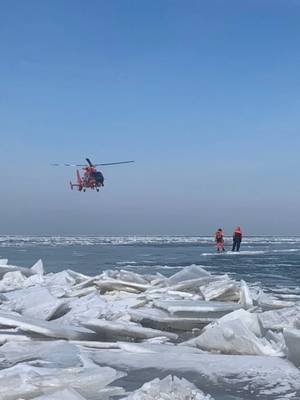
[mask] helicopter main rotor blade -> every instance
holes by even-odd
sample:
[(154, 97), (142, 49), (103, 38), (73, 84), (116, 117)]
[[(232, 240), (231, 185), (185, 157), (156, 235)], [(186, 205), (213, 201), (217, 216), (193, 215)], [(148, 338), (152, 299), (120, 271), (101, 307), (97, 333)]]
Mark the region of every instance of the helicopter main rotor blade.
[(63, 163), (61, 164), (57, 163), (53, 163), (49, 165), (54, 166), (64, 166), (79, 167), (84, 167), (87, 165), (85, 164), (77, 164)]
[(90, 167), (93, 167), (93, 165), (89, 158), (86, 158), (86, 160)]
[(119, 162), (107, 163), (102, 163), (94, 164), (94, 166), (105, 166), (116, 165), (123, 164), (132, 163), (136, 162), (132, 160), (130, 161), (123, 161)]
[(88, 164), (81, 164), (63, 163), (52, 163), (49, 165), (54, 166), (59, 166), (78, 167), (85, 167), (89, 166), (92, 167), (103, 166), (107, 166), (132, 163), (136, 162), (133, 160), (128, 161), (124, 161), (108, 163), (104, 163), (92, 164), (92, 162), (87, 158), (86, 160)]

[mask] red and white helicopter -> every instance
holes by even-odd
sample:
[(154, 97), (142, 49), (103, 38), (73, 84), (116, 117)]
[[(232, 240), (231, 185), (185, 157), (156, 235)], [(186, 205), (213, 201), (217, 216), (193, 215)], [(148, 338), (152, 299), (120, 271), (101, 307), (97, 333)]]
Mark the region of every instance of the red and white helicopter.
[(100, 188), (104, 186), (104, 177), (102, 172), (98, 171), (96, 167), (101, 166), (106, 166), (131, 163), (135, 161), (125, 161), (109, 163), (103, 163), (93, 164), (88, 157), (86, 158), (87, 164), (70, 164), (66, 163), (62, 164), (55, 163), (50, 165), (55, 166), (61, 166), (59, 165), (68, 166), (75, 166), (82, 167), (83, 171), (84, 171), (83, 176), (81, 176), (79, 170), (76, 171), (77, 175), (77, 183), (70, 182), (70, 186), (73, 191), (74, 186), (79, 191), (85, 192), (87, 188), (94, 190), (95, 188), (98, 193)]

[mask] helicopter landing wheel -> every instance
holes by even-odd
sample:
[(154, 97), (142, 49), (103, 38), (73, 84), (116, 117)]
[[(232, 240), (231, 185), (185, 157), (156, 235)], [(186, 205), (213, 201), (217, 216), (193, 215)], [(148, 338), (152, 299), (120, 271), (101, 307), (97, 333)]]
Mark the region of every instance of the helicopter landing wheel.
[(86, 189), (83, 189), (83, 192), (86, 192)]
[(99, 192), (99, 189), (96, 189), (97, 192)]

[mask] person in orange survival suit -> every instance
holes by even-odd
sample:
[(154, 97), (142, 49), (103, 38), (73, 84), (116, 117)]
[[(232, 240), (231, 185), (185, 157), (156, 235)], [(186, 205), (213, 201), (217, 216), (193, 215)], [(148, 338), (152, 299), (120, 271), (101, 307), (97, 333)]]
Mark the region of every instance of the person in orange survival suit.
[(233, 237), (233, 245), (232, 250), (234, 253), (235, 249), (238, 253), (239, 252), (241, 243), (242, 241), (242, 232), (240, 227), (239, 226), (234, 230)]
[(216, 231), (215, 235), (215, 239), (217, 250), (217, 252), (224, 251), (225, 251), (224, 244), (224, 233), (222, 229), (220, 228)]

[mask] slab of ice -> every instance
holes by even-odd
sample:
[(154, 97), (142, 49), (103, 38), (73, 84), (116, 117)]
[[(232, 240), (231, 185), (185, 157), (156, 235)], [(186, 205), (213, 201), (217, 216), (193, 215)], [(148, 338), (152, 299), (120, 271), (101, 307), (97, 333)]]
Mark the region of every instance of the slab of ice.
[(74, 285), (78, 284), (78, 281), (72, 272), (73, 271), (66, 270), (56, 273), (51, 273), (47, 274), (44, 278), (47, 286), (51, 288), (51, 287), (55, 288), (59, 287), (64, 289), (65, 291), (70, 290)]
[(86, 288), (92, 287), (93, 286), (95, 281), (99, 280), (101, 277), (101, 275), (97, 275), (97, 276), (87, 278), (78, 283), (74, 285), (72, 289), (75, 290), (80, 290)]
[(8, 342), (17, 342), (22, 341), (20, 342), (29, 341), (32, 340), (27, 336), (15, 330), (5, 330), (1, 329), (0, 332), (0, 345), (2, 345)]
[[(96, 350), (90, 356), (101, 365), (106, 365), (123, 370), (128, 371), (128, 373), (139, 372), (141, 379), (156, 377), (165, 374), (171, 374), (187, 378), (191, 376), (197, 377), (197, 385), (202, 388), (209, 387), (211, 392), (215, 391), (236, 395), (238, 389), (240, 398), (248, 398), (250, 388), (257, 398), (267, 399), (271, 400), (285, 398), (284, 396), (293, 395), (295, 399), (300, 397), (300, 371), (288, 361), (275, 357), (207, 354), (198, 352), (191, 348), (192, 351), (187, 351), (185, 346), (147, 345), (147, 349), (152, 349), (152, 353), (135, 353), (122, 350)], [(262, 396), (267, 388), (272, 393), (276, 393), (276, 396)]]
[(188, 292), (187, 292), (180, 290), (174, 290), (174, 286), (170, 287), (161, 287), (148, 290), (142, 294), (139, 295), (139, 298), (142, 298), (149, 302), (150, 301), (156, 299), (161, 299), (161, 300), (165, 299), (170, 300), (190, 299), (199, 300), (197, 299), (203, 300), (203, 296), (200, 292), (199, 286), (192, 289)]
[(43, 263), (41, 259), (40, 259), (31, 267), (31, 271), (35, 274), (42, 275), (44, 275), (44, 270)]
[(275, 297), (270, 295), (265, 295), (267, 294), (263, 293), (258, 297), (257, 301), (257, 305), (261, 307), (264, 311), (268, 310), (279, 309), (288, 307), (292, 307), (296, 304), (294, 302), (282, 301), (284, 300), (279, 300)]
[[(120, 341), (116, 342), (111, 342), (89, 341), (70, 341), (70, 343), (75, 344), (79, 346), (84, 348), (101, 349), (123, 349), (126, 351), (137, 353), (142, 352), (152, 352), (152, 351), (143, 346), (140, 345), (140, 343), (124, 342)], [(146, 343), (147, 342), (143, 341), (142, 344)]]
[(75, 289), (75, 291), (73, 287), (71, 291), (66, 291), (63, 297), (75, 298), (79, 298), (94, 293), (98, 293), (98, 292), (97, 288), (90, 286), (92, 287), (88, 287), (80, 289)]
[[(78, 296), (84, 295), (90, 293), (92, 288), (95, 290), (97, 289), (93, 286), (97, 277), (90, 277), (74, 271), (69, 269), (55, 274), (47, 274), (46, 276), (47, 284), (50, 288), (51, 292), (55, 291), (64, 290), (64, 295), (70, 297)], [(90, 288), (90, 290), (87, 289)]]
[(63, 322), (63, 323), (79, 325), (82, 321), (93, 318), (97, 318), (106, 313), (107, 307), (107, 303), (104, 298), (97, 293), (93, 292), (93, 293), (87, 295), (79, 298), (75, 298), (75, 299), (68, 302), (68, 306), (71, 310), (57, 320)]
[(108, 291), (119, 290), (127, 291), (132, 292), (132, 291), (137, 293), (142, 292), (150, 288), (150, 284), (143, 284), (115, 279), (105, 279), (101, 280), (95, 281), (95, 285), (100, 289), (101, 293), (104, 293)]
[(254, 355), (279, 356), (284, 356), (284, 354), (280, 348), (275, 348), (268, 341), (256, 337), (254, 333), (239, 319), (232, 319), (234, 320), (223, 321), (219, 321), (208, 326), (204, 330), (202, 334), (188, 343), (194, 344), (202, 350), (218, 352), (225, 354)]
[(227, 321), (231, 321), (237, 319), (241, 321), (248, 329), (258, 337), (262, 337), (263, 335), (261, 326), (259, 318), (259, 314), (249, 312), (243, 309), (240, 309), (227, 314), (220, 319), (219, 318), (218, 323), (222, 323)]
[(18, 327), (21, 331), (58, 339), (88, 340), (93, 340), (96, 338), (94, 332), (90, 330), (83, 327), (64, 325), (60, 323), (38, 320), (22, 316), (18, 316), (14, 314), (0, 313), (0, 326), (11, 327)]
[(165, 296), (168, 297), (175, 299), (184, 299), (203, 300), (203, 297), (201, 293), (200, 294), (200, 289), (196, 287), (194, 287), (191, 291), (192, 293), (176, 290), (174, 290), (170, 288), (165, 292)]
[(118, 275), (118, 279), (122, 280), (123, 281), (132, 282), (144, 285), (148, 285), (149, 283), (145, 277), (141, 275), (134, 272), (124, 270), (120, 270), (119, 274)]
[(241, 280), (240, 285), (240, 302), (243, 307), (243, 308), (248, 309), (253, 307), (253, 300), (249, 289), (248, 286), (244, 280)]
[(35, 272), (28, 268), (20, 267), (7, 264), (1, 264), (0, 262), (0, 278), (2, 278), (5, 274), (9, 272), (13, 272), (17, 271), (21, 272), (24, 276), (28, 277), (34, 274), (34, 273)]
[(124, 292), (111, 292), (108, 294), (102, 296), (107, 302), (107, 308), (105, 312), (102, 316), (106, 319), (118, 319), (127, 314), (129, 310), (137, 308), (142, 306), (146, 303), (145, 299), (139, 297), (135, 294)]
[(119, 372), (114, 369), (107, 367), (100, 367), (91, 363), (83, 367), (67, 368), (44, 368), (34, 367), (24, 364), (19, 364), (13, 367), (0, 371), (0, 400), (16, 400), (21, 398), (30, 399), (43, 394), (49, 394), (65, 389), (72, 389), (79, 393), (84, 398), (97, 400), (100, 397), (99, 392), (112, 382), (126, 375), (125, 373)]
[(167, 280), (168, 285), (172, 286), (180, 283), (184, 281), (187, 281), (195, 279), (204, 278), (208, 278), (212, 275), (203, 268), (197, 265), (192, 265), (187, 267), (186, 267), (182, 270), (176, 273), (169, 278)]
[(45, 285), (44, 284), (44, 279), (42, 274), (36, 274), (31, 276), (26, 279), (23, 285), (23, 287), (39, 286)]
[(258, 317), (264, 329), (268, 329), (281, 331), (285, 328), (297, 328), (300, 321), (300, 306), (296, 306), (294, 307), (284, 308), (277, 310), (272, 310), (261, 313), (258, 314)]
[(68, 274), (75, 280), (76, 284), (82, 283), (91, 278), (91, 277), (85, 274), (80, 273), (76, 271), (69, 269), (67, 269)]
[(16, 272), (20, 272), (23, 276), (28, 277), (37, 274), (43, 275), (44, 273), (43, 264), (41, 259), (30, 268), (19, 267), (17, 266), (12, 265), (8, 265), (8, 260), (6, 259), (0, 259), (0, 278), (4, 276), (7, 273)]
[(52, 373), (47, 377), (47, 381), (44, 376), (41, 381), (41, 384), (44, 392), (53, 391), (53, 388), (60, 388), (65, 387), (74, 389), (84, 397), (91, 399), (96, 399), (101, 398), (101, 390), (114, 381), (126, 375), (125, 373), (119, 372), (114, 369), (107, 367), (102, 367), (91, 366), (83, 368), (71, 368), (60, 371), (59, 370), (56, 376)]
[(141, 388), (137, 390), (133, 393), (126, 397), (120, 400), (156, 400), (160, 399), (177, 400), (214, 400), (210, 395), (206, 395), (193, 384), (183, 378), (179, 378), (174, 376), (169, 375), (163, 379), (157, 378), (151, 381), (144, 384)]
[(2, 359), (0, 364), (2, 368), (6, 368), (22, 362), (30, 361), (33, 366), (33, 361), (37, 361), (37, 365), (44, 361), (49, 366), (65, 368), (72, 367), (78, 367), (82, 365), (82, 362), (80, 356), (80, 352), (77, 346), (64, 341), (25, 341), (21, 342), (10, 342), (0, 347), (0, 359)]
[(226, 314), (242, 307), (237, 303), (210, 301), (205, 301), (197, 300), (199, 301), (189, 300), (170, 300), (172, 301), (164, 300), (154, 300), (154, 306), (168, 311), (172, 315), (185, 317), (200, 318), (209, 318), (213, 319), (221, 317)]
[(144, 307), (136, 310), (130, 310), (129, 313), (132, 321), (141, 323), (141, 325), (155, 329), (166, 330), (170, 330), (191, 331), (192, 329), (202, 327), (206, 325), (211, 322), (212, 318), (196, 318), (174, 317), (167, 312), (163, 310), (155, 308)]
[(74, 390), (70, 389), (66, 389), (64, 390), (58, 391), (54, 393), (50, 394), (42, 395), (34, 398), (33, 400), (87, 400), (79, 394), (79, 393)]
[(299, 367), (300, 365), (300, 330), (296, 329), (290, 329), (288, 328), (283, 330), (283, 334), (288, 351), (288, 359), (292, 361), (295, 365)]
[(239, 289), (236, 283), (228, 278), (224, 280), (218, 281), (213, 281), (205, 285), (200, 287), (201, 292), (203, 295), (205, 300), (209, 301), (211, 300), (228, 301), (232, 301), (239, 300), (240, 296)]
[(13, 272), (8, 272), (4, 274), (3, 278), (0, 281), (0, 292), (4, 293), (7, 292), (15, 290), (23, 287), (25, 283), (26, 279), (26, 277), (19, 271), (11, 271)]
[(134, 340), (139, 340), (151, 338), (164, 336), (170, 339), (176, 340), (178, 337), (176, 334), (168, 332), (164, 332), (150, 328), (146, 328), (130, 322), (124, 321), (111, 321), (95, 319), (92, 319), (86, 322), (83, 322), (83, 326), (84, 326), (96, 332), (98, 336), (103, 340), (113, 340), (111, 339), (120, 340), (126, 340), (126, 338), (130, 338)]
[(178, 283), (173, 285), (169, 286), (169, 290), (180, 291), (188, 291), (190, 292), (202, 294), (200, 291), (200, 287), (210, 282), (211, 278), (210, 276), (206, 277), (205, 277), (187, 280)]
[(99, 349), (120, 349), (120, 346), (118, 342), (112, 342), (92, 341), (76, 340), (72, 340), (68, 342), (76, 345), (84, 347)]
[(7, 293), (6, 296), (11, 303), (5, 309), (15, 311), (23, 315), (28, 317), (32, 317), (36, 319), (49, 320), (55, 317), (63, 314), (67, 311), (65, 302), (54, 297), (50, 292), (47, 287), (33, 287), (22, 289), (12, 292)]

